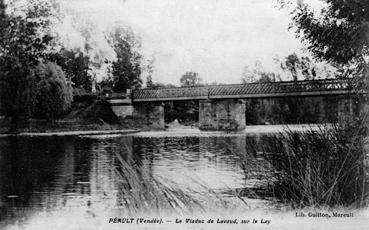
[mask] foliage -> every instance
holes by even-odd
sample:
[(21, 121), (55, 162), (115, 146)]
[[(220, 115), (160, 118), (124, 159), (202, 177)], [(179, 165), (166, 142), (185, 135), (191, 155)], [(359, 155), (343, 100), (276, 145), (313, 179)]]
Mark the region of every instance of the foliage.
[(155, 87), (155, 84), (152, 79), (152, 75), (154, 71), (154, 63), (156, 59), (154, 58), (156, 57), (152, 57), (152, 58), (147, 60), (147, 65), (146, 63), (145, 69), (147, 73), (146, 82), (146, 86), (147, 88), (151, 88)]
[[(308, 123), (331, 122), (337, 122), (337, 112), (336, 108), (338, 101), (323, 97), (316, 97), (314, 98), (302, 98), (298, 99), (294, 98), (262, 99), (253, 99), (247, 100), (246, 107), (246, 120), (248, 124), (260, 124), (277, 123), (281, 124), (288, 123)], [(312, 61), (308, 56), (299, 56), (293, 52), (282, 61), (277, 58), (274, 59), (275, 63), (279, 66), (281, 71), (286, 71), (291, 74), (292, 78), (296, 81), (302, 78), (304, 80), (313, 80), (319, 78), (330, 78), (336, 70), (330, 65), (321, 66)], [(264, 70), (261, 62), (257, 61), (251, 70), (247, 65), (244, 68), (243, 78), (241, 79), (243, 84), (250, 83), (260, 83), (281, 81), (282, 79), (278, 73), (268, 72)]]
[(188, 124), (197, 122), (199, 117), (199, 102), (197, 101), (175, 101), (173, 102), (169, 102), (165, 103), (165, 122), (169, 123), (177, 119), (179, 123), (184, 124)]
[(103, 95), (112, 93), (113, 91), (113, 87), (114, 83), (113, 78), (109, 76), (109, 77), (104, 78), (99, 82), (97, 84), (97, 88), (99, 92)]
[(146, 87), (149, 88), (154, 88), (155, 84), (152, 79), (152, 78), (151, 74), (150, 76), (147, 76), (146, 81)]
[[(317, 78), (318, 77), (322, 78), (326, 78), (329, 77), (329, 73), (327, 70), (323, 72), (324, 76), (317, 76), (318, 67), (313, 63), (309, 57), (305, 56), (300, 57), (295, 53), (291, 53), (293, 54), (288, 55), (283, 62), (280, 62), (281, 69), (285, 71), (289, 71), (294, 81), (297, 81), (300, 75), (303, 80), (313, 80)], [(280, 61), (278, 60), (274, 60), (278, 62)]]
[(369, 42), (367, 38), (369, 31), (369, 16), (367, 12), (369, 11), (369, 5), (366, 1), (348, 0), (325, 0), (326, 5), (318, 12), (304, 3), (300, 3), (293, 12), (293, 19), (297, 34), (308, 44), (308, 48), (317, 58), (331, 62), (341, 64), (346, 64), (353, 61), (362, 60), (364, 56), (368, 55), (368, 48)]
[(73, 100), (73, 90), (70, 82), (68, 82), (63, 71), (59, 65), (49, 62), (45, 64), (42, 63), (37, 66), (35, 70), (35, 74), (38, 79), (37, 88), (37, 94), (36, 98), (37, 104), (35, 108), (34, 113), (35, 117), (44, 118), (48, 120), (54, 120), (60, 116), (65, 111), (70, 107)]
[(123, 28), (117, 27), (111, 34), (111, 43), (117, 55), (117, 60), (112, 63), (113, 86), (113, 90), (117, 92), (123, 92), (127, 89), (133, 88), (140, 88), (142, 83), (141, 76), (141, 61), (142, 57), (140, 53), (135, 50), (139, 44), (138, 40), (134, 37), (133, 33)]
[[(283, 177), (284, 181), (281, 188), (285, 186), (286, 192), (290, 193), (295, 201), (299, 201), (305, 204), (341, 204), (346, 205), (360, 200), (361, 205), (367, 188), (363, 188), (365, 185), (363, 167), (365, 152), (363, 152), (362, 142), (365, 132), (358, 132), (367, 121), (363, 119), (362, 124), (349, 123), (342, 128), (335, 129), (327, 133), (313, 133), (304, 138), (291, 135), (289, 143), (290, 150), (284, 160), (287, 164), (281, 165), (285, 172)], [(319, 10), (315, 10), (301, 1), (292, 13), (293, 17), (293, 25), (296, 29), (296, 33), (307, 46), (308, 50), (318, 59), (332, 63), (344, 68), (344, 74), (358, 79), (359, 87), (363, 86), (362, 80), (367, 79), (367, 87), (369, 86), (368, 67), (369, 6), (368, 1), (348, 0), (325, 0), (324, 6)]]
[(262, 63), (260, 61), (256, 61), (253, 68), (251, 69), (246, 65), (244, 66), (243, 75), (242, 73), (243, 76), (241, 80), (242, 82), (242, 84), (258, 82), (270, 82), (281, 81), (280, 75), (275, 73), (263, 71)]
[(337, 69), (333, 66), (326, 63), (317, 63), (312, 60), (307, 56), (299, 56), (295, 53), (293, 53), (280, 60), (278, 57), (274, 58), (274, 62), (278, 65), (279, 71), (278, 69), (274, 72), (269, 72), (265, 71), (261, 62), (257, 60), (252, 68), (246, 65), (244, 67), (243, 72), (243, 76), (241, 80), (243, 84), (247, 83), (260, 82), (269, 82), (282, 81), (280, 74), (281, 71), (286, 72), (291, 76), (293, 81), (302, 80), (307, 80), (322, 79), (334, 77), (344, 74), (339, 72), (344, 70), (342, 69)]
[[(165, 104), (165, 122), (171, 122), (178, 118), (179, 123), (184, 124), (190, 124), (194, 123), (198, 120), (198, 116), (199, 104), (197, 101), (182, 101), (178, 102), (169, 102)], [(198, 73), (192, 72), (186, 72), (180, 79), (181, 87), (187, 87), (198, 86), (202, 85), (202, 79), (198, 75)], [(173, 87), (173, 85), (165, 85), (157, 83), (152, 86), (152, 88), (164, 88)]]
[[(83, 42), (78, 48), (77, 52), (82, 51), (85, 57), (89, 57), (89, 66), (88, 75), (94, 80), (100, 80), (110, 74), (111, 68), (111, 62), (116, 59), (116, 54), (113, 47), (109, 43), (111, 39), (107, 33), (104, 28), (99, 28), (96, 24), (90, 17), (86, 17), (82, 15), (72, 13), (72, 14), (68, 16), (72, 16), (72, 20), (71, 25), (75, 31), (79, 33), (78, 35)], [(63, 37), (67, 38), (69, 36), (60, 36), (62, 39)]]
[(174, 85), (169, 83), (170, 84), (166, 84), (155, 82), (153, 82), (149, 88), (150, 89), (154, 89), (165, 88), (169, 88), (178, 87)]
[[(325, 0), (325, 4), (319, 11), (309, 7), (307, 3), (302, 2), (292, 11), (293, 21), (292, 26), (296, 28), (296, 33), (307, 46), (316, 59), (327, 61), (343, 68), (342, 76), (354, 76), (357, 80), (356, 88), (359, 89), (363, 87), (369, 88), (368, 66), (369, 44), (368, 36), (369, 32), (369, 5), (367, 1), (347, 0)], [(282, 6), (286, 4), (282, 1)]]
[[(6, 7), (4, 1), (5, 0), (0, 0), (0, 18), (3, 19), (6, 17), (5, 13)], [(3, 22), (2, 19), (1, 22)]]
[[(48, 30), (51, 23), (52, 11), (49, 9), (52, 7), (50, 2), (43, 1), (29, 0), (26, 7), (10, 8), (7, 14), (1, 13), (0, 24), (0, 76), (2, 99), (4, 113), (12, 118), (12, 123), (11, 132), (17, 132), (18, 126), (29, 116), (35, 101), (35, 91), (37, 83), (33, 71), (34, 67), (42, 60), (46, 58), (47, 51), (49, 51), (53, 38), (49, 35)], [(10, 5), (18, 1), (10, 1)]]
[(187, 72), (180, 78), (180, 82), (181, 86), (194, 86), (201, 85), (202, 80), (198, 75), (198, 73), (194, 72)]
[(54, 54), (50, 55), (49, 60), (54, 62), (62, 68), (65, 73), (67, 78), (71, 80), (73, 84), (73, 88), (82, 90), (83, 88), (87, 92), (91, 92), (93, 81), (92, 77), (89, 73), (89, 69), (90, 58), (84, 54), (79, 50), (69, 50), (62, 48), (59, 52)]
[[(338, 106), (339, 100), (343, 100), (343, 98), (317, 97), (311, 98), (286, 98), (264, 99), (251, 99), (246, 101), (246, 122), (249, 124), (264, 124), (268, 123), (275, 124), (322, 123), (334, 123), (338, 121)], [(355, 107), (353, 113), (357, 113), (356, 109)], [(354, 102), (357, 99), (353, 98)]]
[[(300, 3), (292, 13), (293, 17), (293, 24), (296, 29), (296, 33), (307, 45), (308, 50), (318, 59), (327, 61), (344, 67), (343, 76), (355, 77), (356, 83), (354, 86), (357, 91), (362, 90), (369, 90), (369, 67), (368, 62), (369, 48), (369, 41), (368, 37), (369, 31), (369, 6), (368, 1), (348, 0), (326, 0), (323, 8), (319, 11), (315, 11), (305, 3)], [(363, 104), (367, 104), (362, 106), (363, 111), (360, 115), (365, 116), (368, 120), (368, 114), (369, 110), (367, 102), (369, 98), (367, 93), (367, 96), (361, 95)], [(366, 133), (369, 134), (369, 126)], [(367, 120), (363, 123), (369, 123)]]
[(282, 152), (276, 157), (271, 155), (269, 161), (273, 164), (276, 169), (275, 177), (277, 181), (274, 185), (274, 191), (276, 196), (286, 202), (291, 204), (297, 208), (302, 208), (306, 206), (315, 207), (361, 206), (366, 195), (363, 189), (363, 183), (365, 179), (365, 174), (362, 165), (364, 153), (360, 143), (360, 133), (364, 130), (358, 129), (356, 124), (351, 126), (335, 126), (332, 128), (326, 127), (316, 131), (311, 130), (305, 133), (297, 133), (291, 131), (274, 139), (274, 144), (264, 151)]

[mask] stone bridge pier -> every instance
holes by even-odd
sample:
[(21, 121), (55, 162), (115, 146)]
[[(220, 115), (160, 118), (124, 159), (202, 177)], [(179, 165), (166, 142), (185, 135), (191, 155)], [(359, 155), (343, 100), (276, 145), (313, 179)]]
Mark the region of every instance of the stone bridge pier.
[(144, 102), (140, 103), (135, 103), (134, 106), (133, 115), (132, 113), (133, 118), (137, 119), (145, 125), (151, 128), (158, 129), (165, 129), (164, 110), (164, 103), (162, 102)]
[(164, 102), (141, 102), (133, 103), (129, 89), (125, 95), (121, 94), (111, 95), (107, 100), (111, 106), (112, 110), (116, 116), (122, 119), (128, 118), (136, 121), (151, 128), (156, 129), (165, 129), (164, 112)]
[(246, 109), (245, 100), (239, 99), (223, 99), (219, 100), (199, 100), (199, 128), (203, 130), (242, 130), (246, 128), (246, 120), (245, 113)]
[[(107, 100), (111, 105), (114, 112), (119, 118), (129, 118), (150, 127), (163, 129), (165, 128), (164, 117), (164, 102), (196, 100), (199, 101), (199, 128), (205, 130), (242, 130), (246, 128), (246, 106), (244, 100), (255, 99), (263, 99), (303, 97), (333, 97), (338, 98), (338, 108), (328, 107), (329, 117), (336, 117), (340, 120), (352, 117), (356, 113), (357, 101), (352, 100), (352, 85), (349, 79), (323, 79), (325, 80), (276, 82), (241, 84), (189, 87), (178, 87), (155, 89), (143, 89), (129, 90), (125, 93), (114, 93), (106, 96)], [(327, 116), (327, 112), (324, 104), (315, 105), (317, 111), (324, 111)], [(324, 120), (324, 113), (319, 120)], [(325, 100), (334, 102), (336, 105), (336, 100)]]
[(342, 122), (349, 120), (353, 116), (354, 116), (356, 111), (355, 110), (356, 105), (355, 104), (355, 100), (353, 97), (347, 96), (342, 96), (339, 98), (337, 112), (338, 112), (337, 116), (339, 121)]

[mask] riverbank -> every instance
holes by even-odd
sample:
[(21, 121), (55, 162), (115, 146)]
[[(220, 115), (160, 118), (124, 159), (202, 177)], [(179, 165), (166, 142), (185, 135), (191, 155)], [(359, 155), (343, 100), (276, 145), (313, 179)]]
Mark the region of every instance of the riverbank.
[[(61, 134), (72, 135), (79, 135), (79, 133), (113, 133), (120, 132), (123, 130), (146, 130), (150, 129), (147, 127), (138, 120), (128, 119), (123, 120), (118, 118), (111, 109), (111, 106), (104, 100), (91, 96), (86, 97), (75, 97), (74, 101), (70, 110), (65, 114), (61, 116), (58, 120), (48, 121), (44, 119), (32, 118), (24, 122), (18, 129), (18, 134), (23, 135), (57, 135)], [(5, 135), (9, 133), (11, 122), (11, 118), (0, 117), (0, 134)]]
[[(146, 121), (131, 118), (119, 119), (112, 110), (110, 105), (106, 101), (95, 96), (75, 96), (71, 109), (65, 114), (57, 120), (53, 121), (48, 121), (40, 119), (30, 119), (18, 129), (19, 135), (36, 135), (40, 136), (61, 135), (94, 135), (119, 134), (126, 130), (140, 130), (146, 133), (154, 132), (160, 136), (163, 131), (166, 135), (171, 132), (182, 135), (186, 135), (204, 133), (197, 129), (198, 126), (197, 121), (181, 123), (176, 119), (165, 125), (165, 129), (158, 130), (153, 128), (151, 124)], [(328, 125), (322, 124), (291, 124), (289, 125), (247, 125), (246, 130), (237, 132), (231, 131), (226, 133), (246, 133), (250, 134), (267, 133), (278, 133), (288, 131), (293, 131), (300, 132), (306, 130), (317, 130)], [(10, 129), (10, 118), (0, 117), (0, 135), (7, 135)], [(219, 131), (219, 133), (224, 133), (224, 131)], [(205, 133), (210, 133), (207, 130)]]
[(17, 134), (0, 134), (0, 137), (13, 136), (77, 136), (82, 135), (86, 136), (109, 135), (121, 135), (130, 134), (138, 136), (154, 136), (158, 137), (163, 136), (201, 136), (214, 135), (218, 134), (223, 136), (225, 135), (229, 135), (233, 136), (242, 135), (274, 134), (283, 133), (290, 131), (294, 132), (317, 131), (321, 129), (328, 128), (332, 126), (328, 124), (303, 124), (295, 125), (297, 124), (285, 125), (253, 125), (247, 126), (245, 130), (228, 132), (222, 131), (204, 131), (190, 126), (176, 125), (167, 124), (167, 128), (164, 130), (151, 130), (131, 128), (113, 129), (106, 130), (102, 129), (98, 130), (77, 130), (61, 131), (35, 132), (21, 132)]
[(140, 132), (140, 130), (130, 129), (124, 129), (122, 130), (99, 130), (79, 131), (74, 131), (54, 132), (41, 133), (33, 132), (24, 132), (16, 134), (0, 134), (0, 137), (13, 136), (77, 136), (82, 135), (86, 136), (93, 135), (110, 135), (121, 134), (119, 135), (136, 133)]
[(134, 135), (145, 136), (149, 136), (153, 135), (158, 136), (174, 136), (211, 135), (219, 134), (223, 136), (224, 135), (232, 135), (230, 136), (239, 135), (243, 135), (247, 134), (249, 135), (256, 134), (254, 135), (263, 134), (273, 134), (273, 135), (281, 133), (292, 132), (318, 131), (322, 129), (331, 128), (333, 124), (294, 124), (272, 125), (248, 125), (245, 130), (235, 131), (207, 131), (201, 130), (192, 126), (186, 126), (173, 122), (166, 125), (167, 129), (158, 131), (142, 131)]

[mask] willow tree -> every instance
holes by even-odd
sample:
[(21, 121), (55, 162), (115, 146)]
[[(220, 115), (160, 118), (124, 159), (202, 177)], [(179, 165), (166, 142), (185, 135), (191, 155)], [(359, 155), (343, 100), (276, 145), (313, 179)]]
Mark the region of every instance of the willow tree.
[(68, 81), (64, 72), (61, 67), (54, 63), (48, 62), (46, 63), (40, 63), (35, 69), (35, 76), (37, 80), (36, 93), (36, 105), (34, 109), (34, 116), (52, 121), (60, 117), (63, 113), (69, 109), (73, 100), (73, 89), (70, 81)]
[[(3, 113), (11, 118), (11, 132), (17, 132), (18, 126), (30, 116), (32, 107), (35, 103), (35, 92), (37, 84), (34, 72), (35, 67), (46, 58), (46, 54), (52, 42), (53, 37), (49, 35), (48, 30), (50, 26), (52, 14), (50, 10), (51, 7), (50, 2), (44, 1), (30, 0), (25, 4), (9, 8), (5, 13), (5, 5), (1, 2), (0, 25), (0, 65), (1, 99)], [(20, 4), (23, 2), (15, 1), (9, 1), (9, 4)]]

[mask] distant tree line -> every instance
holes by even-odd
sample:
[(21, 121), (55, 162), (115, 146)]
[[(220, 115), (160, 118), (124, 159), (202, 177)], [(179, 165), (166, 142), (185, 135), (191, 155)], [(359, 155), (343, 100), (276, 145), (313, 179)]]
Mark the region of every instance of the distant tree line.
[[(276, 124), (299, 123), (310, 123), (333, 122), (337, 122), (337, 100), (323, 97), (318, 97), (314, 98), (293, 98), (259, 99), (250, 99), (246, 100), (246, 122), (249, 124)], [(313, 80), (331, 78), (339, 76), (339, 71), (332, 66), (328, 65), (319, 66), (307, 56), (298, 56), (295, 52), (280, 60), (276, 57), (274, 61), (280, 69), (282, 74), (284, 75), (282, 80), (281, 74), (277, 72), (269, 72), (264, 70), (261, 62), (257, 61), (251, 69), (247, 64), (244, 68), (243, 76), (241, 80), (243, 84), (252, 83), (257, 83), (276, 82), (286, 80), (286, 76), (290, 76), (288, 80), (296, 81), (301, 80)]]
[[(165, 119), (166, 122), (171, 122), (177, 119), (180, 123), (185, 124), (193, 124), (198, 118), (199, 108), (198, 101), (193, 101), (188, 101), (167, 102), (165, 105), (165, 110), (166, 114)], [(199, 76), (199, 74), (195, 72), (187, 72), (182, 75), (180, 79), (179, 78), (181, 87), (192, 87), (199, 86), (203, 85), (202, 80)]]
[(338, 121), (338, 104), (339, 98), (321, 97), (312, 97), (300, 98), (292, 97), (294, 98), (254, 99), (250, 99), (246, 100), (246, 120), (247, 124), (255, 125), (262, 124), (287, 124), (310, 123), (332, 123)]
[[(337, 113), (338, 99), (334, 99), (323, 97), (316, 97), (314, 98), (292, 98), (270, 99), (250, 99), (246, 100), (246, 122), (249, 124), (276, 124), (299, 123), (307, 123), (338, 122)], [(340, 73), (337, 69), (331, 66), (318, 66), (309, 58), (304, 56), (300, 57), (294, 53), (289, 55), (282, 61), (276, 59), (275, 61), (278, 65), (285, 76), (289, 75), (292, 81), (303, 80), (310, 80), (337, 77)], [(177, 118), (180, 123), (189, 124), (193, 123), (198, 120), (199, 108), (198, 101), (181, 101), (177, 102), (167, 102), (165, 109), (166, 114), (165, 118), (166, 122), (171, 122)], [(269, 72), (264, 70), (261, 62), (257, 61), (252, 68), (245, 66), (243, 75), (241, 82), (245, 84), (250, 83), (258, 83), (282, 81), (281, 73)], [(197, 73), (193, 72), (187, 72), (180, 77), (180, 82), (182, 87), (192, 87), (205, 85)], [(169, 86), (157, 84), (147, 86), (151, 88), (164, 88)]]
[[(323, 7), (319, 10), (315, 9), (305, 2), (299, 0), (297, 5), (293, 5), (290, 0), (280, 0), (280, 4), (282, 8), (288, 8), (292, 5), (291, 13), (292, 19), (291, 28), (294, 29), (296, 34), (306, 46), (315, 59), (329, 63), (339, 69), (339, 77), (351, 77), (355, 79), (356, 85), (355, 89), (360, 90), (369, 90), (368, 58), (369, 52), (368, 46), (369, 42), (367, 36), (369, 29), (369, 17), (368, 13), (369, 7), (367, 1), (347, 0), (326, 0)], [(367, 120), (369, 110), (368, 101), (368, 96), (358, 95), (364, 103), (362, 103), (362, 118)], [(368, 120), (361, 122), (366, 124)]]

